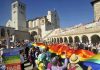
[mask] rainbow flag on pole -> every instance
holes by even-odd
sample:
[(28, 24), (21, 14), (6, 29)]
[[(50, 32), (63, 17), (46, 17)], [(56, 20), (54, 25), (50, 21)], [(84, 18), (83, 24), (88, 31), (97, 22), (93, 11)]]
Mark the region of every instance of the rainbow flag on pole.
[(20, 58), (19, 49), (15, 48), (16, 49), (5, 49), (3, 55), (4, 62), (6, 66), (6, 69), (9, 70), (21, 70), (21, 66), (20, 65), (21, 63)]

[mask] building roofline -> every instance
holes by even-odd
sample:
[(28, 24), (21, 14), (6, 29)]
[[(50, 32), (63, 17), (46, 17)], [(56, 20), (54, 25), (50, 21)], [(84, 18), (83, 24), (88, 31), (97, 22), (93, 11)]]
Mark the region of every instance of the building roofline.
[(37, 19), (45, 18), (47, 16), (39, 16), (41, 17), (37, 17), (32, 19), (28, 19), (27, 21), (33, 21)]
[(28, 33), (30, 32), (27, 31), (15, 30), (16, 31)]
[(91, 4), (94, 5), (94, 3), (95, 3), (99, 1), (100, 1), (100, 0), (92, 0)]
[(14, 29), (16, 29), (12, 27), (0, 26), (1, 27), (9, 28)]

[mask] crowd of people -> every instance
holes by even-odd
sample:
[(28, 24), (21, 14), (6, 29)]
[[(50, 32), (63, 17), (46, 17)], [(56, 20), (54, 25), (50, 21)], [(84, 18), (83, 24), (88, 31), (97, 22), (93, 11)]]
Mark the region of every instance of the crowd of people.
[[(89, 66), (88, 67), (84, 65), (82, 61), (80, 61), (80, 57), (78, 55), (74, 54), (72, 54), (70, 58), (68, 58), (66, 57), (66, 53), (64, 52), (61, 54), (65, 56), (63, 59), (61, 56), (54, 53), (51, 53), (49, 50), (48, 46), (46, 44), (47, 48), (41, 48), (37, 46), (32, 46), (34, 45), (28, 46), (30, 45), (23, 43), (25, 42), (16, 42), (16, 47), (14, 45), (13, 48), (14, 48), (18, 47), (19, 48), (23, 48), (20, 50), (20, 54), (21, 66), (22, 70), (24, 70), (25, 66), (24, 68), (25, 57), (27, 61), (28, 62), (33, 66), (33, 70), (92, 70), (92, 68), (93, 67)], [(99, 44), (94, 46), (96, 46), (95, 48), (92, 44), (76, 43), (74, 44), (69, 44), (67, 45), (71, 47), (69, 48), (78, 49), (85, 49), (91, 51), (93, 51), (95, 53), (99, 53), (100, 49), (99, 51), (100, 46)]]
[(100, 53), (100, 43), (92, 44), (94, 43), (75, 43), (70, 45), (76, 47), (79, 49), (83, 49), (91, 51), (95, 53), (95, 54)]
[[(35, 46), (31, 46), (31, 48), (30, 48), (27, 46), (24, 51), (26, 56), (28, 62), (29, 61), (31, 65), (32, 63), (33, 69), (34, 70), (92, 70), (91, 66), (88, 67), (83, 64), (84, 63), (80, 61), (79, 62), (80, 58), (78, 55), (74, 54), (69, 58), (66, 57), (66, 53), (64, 52), (61, 54), (65, 56), (63, 59), (61, 56), (54, 53), (51, 53), (49, 50), (49, 48), (45, 48), (45, 49)], [(68, 44), (72, 47), (70, 48), (73, 48), (70, 44)], [(79, 45), (77, 49), (80, 48)], [(23, 60), (22, 63), (23, 65)]]

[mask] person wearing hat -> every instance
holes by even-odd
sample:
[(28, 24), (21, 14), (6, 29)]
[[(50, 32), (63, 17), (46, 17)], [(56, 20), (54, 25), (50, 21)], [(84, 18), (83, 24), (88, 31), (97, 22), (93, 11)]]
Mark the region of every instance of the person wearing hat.
[(83, 70), (83, 68), (78, 64), (79, 60), (79, 56), (75, 54), (72, 54), (69, 60), (70, 64), (69, 62), (67, 69), (68, 67), (68, 70)]
[(45, 52), (45, 48), (39, 55), (37, 60), (36, 61), (37, 66), (39, 70), (45, 70), (46, 68), (47, 62), (46, 57), (47, 57)]

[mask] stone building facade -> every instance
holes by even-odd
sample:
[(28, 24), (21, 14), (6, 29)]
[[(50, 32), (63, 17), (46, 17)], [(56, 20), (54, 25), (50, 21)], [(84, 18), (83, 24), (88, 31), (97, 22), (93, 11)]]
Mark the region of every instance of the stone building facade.
[(11, 5), (11, 19), (9, 20), (8, 21), (6, 25), (6, 27), (11, 27), (16, 29), (14, 30), (27, 31), (26, 24), (26, 5), (18, 0), (14, 0), (14, 1)]
[(43, 39), (47, 34), (48, 33), (52, 30), (59, 28), (60, 26), (59, 18), (56, 10), (52, 11), (48, 11), (48, 12), (47, 16), (39, 17), (36, 18), (32, 20), (28, 20), (27, 22), (29, 31), (31, 34), (34, 30), (37, 34), (37, 37), (39, 37)]
[(7, 38), (7, 35), (9, 37), (13, 35), (14, 35), (14, 28), (8, 27), (0, 26), (0, 41), (1, 41)]
[(0, 26), (0, 44), (2, 41), (2, 45), (4, 43), (6, 46), (8, 42), (9, 45), (11, 42), (12, 42), (25, 40), (29, 40), (30, 34), (29, 32), (16, 30), (14, 28), (10, 27), (8, 27)]
[(99, 21), (100, 19), (100, 0), (94, 0), (90, 3), (93, 5), (94, 11), (94, 19), (95, 21)]
[[(6, 45), (7, 49), (9, 46), (11, 41), (13, 40), (12, 37), (14, 34), (14, 28), (8, 27), (0, 26), (0, 44), (2, 44)], [(4, 47), (5, 47), (5, 46), (4, 45)]]
[(94, 43), (92, 44), (100, 43), (100, 0), (94, 0), (91, 2), (94, 9), (94, 20), (96, 20), (92, 22), (87, 24), (82, 24), (76, 25), (72, 27), (61, 29), (62, 28), (56, 29), (50, 34), (45, 38), (46, 41), (56, 43), (65, 43), (63, 42), (68, 43), (74, 43), (78, 42), (79, 44), (79, 42), (84, 43)]
[(65, 43), (63, 42), (68, 43), (74, 43), (78, 42), (85, 43), (99, 43), (100, 41), (100, 21), (98, 22), (94, 22), (89, 24), (77, 26), (69, 27), (71, 28), (59, 29), (55, 29), (47, 38), (46, 36), (46, 40), (49, 42), (58, 43)]
[[(60, 27), (59, 17), (56, 10), (50, 11), (49, 10), (46, 16), (38, 17), (35, 18), (31, 20), (27, 20), (26, 22), (26, 5), (18, 0), (14, 0), (14, 1), (11, 5), (11, 19), (9, 20), (8, 21), (6, 25), (6, 27), (11, 27), (15, 29), (17, 31), (18, 30), (22, 32), (23, 31), (24, 31), (23, 34), (25, 31), (31, 33), (29, 34), (35, 33), (37, 33), (33, 35), (33, 36), (42, 40), (46, 35), (46, 34), (50, 32), (50, 30), (55, 29)], [(20, 38), (24, 36), (19, 35), (22, 36)]]
[[(77, 42), (82, 42), (87, 43), (85, 42), (92, 43), (97, 43), (95, 42), (99, 43), (100, 41), (100, 19), (99, 21), (100, 17), (100, 0), (93, 0), (91, 3), (94, 9), (94, 20), (96, 20), (92, 22), (84, 25), (82, 24), (76, 25), (72, 27), (61, 29), (60, 26), (59, 17), (56, 10), (50, 11), (49, 10), (46, 16), (38, 17), (34, 18), (36, 19), (28, 20), (26, 21), (25, 18), (26, 20), (25, 13), (25, 4), (22, 3), (17, 0), (16, 1), (12, 3), (12, 7), (16, 4), (17, 4), (17, 10), (16, 8), (12, 8), (12, 12), (13, 10), (12, 15), (12, 20), (9, 20), (7, 24), (7, 26), (12, 27), (16, 28), (15, 29), (15, 30), (24, 31), (24, 30), (35, 36), (36, 39), (37, 37), (40, 41), (40, 39), (43, 40), (47, 40), (45, 41), (56, 43), (54, 42), (60, 43), (64, 42), (68, 43)], [(20, 12), (16, 12), (16, 14), (13, 13), (15, 10), (22, 11), (23, 11), (24, 15), (23, 17), (22, 14)], [(21, 26), (21, 27), (25, 27), (21, 29), (20, 30), (20, 25), (21, 25), (25, 24), (26, 23), (26, 25), (25, 26)], [(20, 8), (20, 5), (24, 6), (24, 10)], [(16, 26), (10, 26), (15, 24), (12, 21), (15, 21), (16, 19), (15, 25), (16, 23)], [(21, 17), (22, 18), (23, 18), (23, 20), (21, 19), (20, 21), (20, 15)]]

